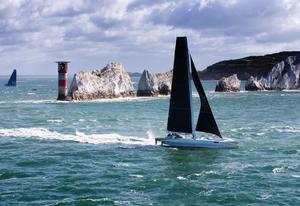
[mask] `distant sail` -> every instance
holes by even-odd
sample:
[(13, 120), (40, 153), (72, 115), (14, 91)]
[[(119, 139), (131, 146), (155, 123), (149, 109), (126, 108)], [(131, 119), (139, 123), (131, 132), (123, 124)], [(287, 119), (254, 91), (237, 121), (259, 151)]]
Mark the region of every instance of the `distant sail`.
[(7, 84), (5, 85), (8, 86), (16, 86), (17, 75), (17, 71), (14, 69), (12, 74), (11, 75), (9, 80)]
[(197, 124), (196, 127), (196, 131), (200, 131), (214, 134), (222, 138), (221, 134), (218, 127), (212, 112), (203, 88), (193, 61), (191, 56), (191, 61), (192, 75), (195, 86), (200, 97), (201, 102), (201, 106)]
[(177, 37), (176, 42), (175, 54), (173, 71), (172, 86), (170, 101), (168, 121), (167, 130), (177, 132), (192, 133), (192, 120), (190, 92), (190, 79), (189, 74), (190, 76), (190, 62), (188, 46), (186, 37)]

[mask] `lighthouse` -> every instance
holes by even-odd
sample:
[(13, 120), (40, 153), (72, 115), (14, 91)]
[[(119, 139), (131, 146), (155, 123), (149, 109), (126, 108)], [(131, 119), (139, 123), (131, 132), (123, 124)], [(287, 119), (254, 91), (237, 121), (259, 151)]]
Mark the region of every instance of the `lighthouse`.
[(68, 63), (70, 62), (64, 61), (55, 62), (58, 64), (58, 95), (57, 100), (67, 100), (67, 79)]

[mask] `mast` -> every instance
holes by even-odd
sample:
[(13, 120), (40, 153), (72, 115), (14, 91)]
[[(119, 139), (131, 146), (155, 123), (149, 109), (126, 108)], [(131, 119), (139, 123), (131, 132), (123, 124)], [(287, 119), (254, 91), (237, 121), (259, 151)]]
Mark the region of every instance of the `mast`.
[(169, 131), (176, 132), (191, 133), (195, 130), (192, 121), (191, 96), (191, 79), (190, 74), (191, 74), (190, 58), (188, 50), (187, 37), (177, 37), (176, 42), (175, 54), (174, 61), (172, 82), (172, 86), (170, 100), (168, 120), (167, 130)]
[[(193, 110), (192, 92), (192, 71), (190, 58), (189, 58), (188, 59), (188, 76), (189, 92), (190, 103), (191, 113), (191, 118), (192, 134), (192, 138), (195, 139), (196, 139), (196, 135), (195, 126)], [(188, 51), (189, 57), (190, 57), (190, 53)]]

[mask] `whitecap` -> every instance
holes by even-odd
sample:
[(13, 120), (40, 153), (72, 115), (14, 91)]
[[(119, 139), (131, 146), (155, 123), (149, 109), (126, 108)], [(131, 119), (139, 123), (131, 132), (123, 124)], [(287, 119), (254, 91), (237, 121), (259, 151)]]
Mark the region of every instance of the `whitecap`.
[(114, 204), (119, 205), (129, 205), (132, 203), (130, 201), (124, 200), (118, 200), (114, 201)]
[(279, 168), (275, 168), (271, 171), (275, 174), (276, 173), (284, 173), (288, 170), (284, 167), (277, 167)]
[(177, 179), (180, 180), (186, 180), (188, 179), (182, 176), (177, 176)]
[(265, 193), (266, 194), (261, 194), (259, 199), (261, 200), (265, 200), (270, 198), (271, 196), (272, 198), (272, 195)]
[(271, 126), (271, 129), (275, 130), (276, 132), (285, 133), (300, 133), (300, 128), (295, 126)]
[(59, 123), (63, 122), (63, 119), (50, 119), (48, 120), (47, 121), (47, 122), (54, 123)]
[(209, 175), (213, 175), (217, 174), (217, 172), (212, 170), (208, 170), (210, 171), (203, 171), (199, 174), (201, 174), (201, 176)]
[(236, 132), (238, 132), (246, 130), (250, 130), (253, 128), (249, 127), (240, 127), (238, 128), (233, 128), (229, 131)]
[(132, 177), (137, 178), (143, 178), (143, 175), (135, 174), (131, 174), (128, 176)]
[(73, 141), (82, 143), (101, 144), (115, 144), (138, 145), (154, 145), (154, 141), (151, 137), (145, 138), (138, 137), (132, 136), (126, 136), (115, 133), (103, 134), (86, 134), (78, 131), (74, 134), (66, 134), (55, 131), (51, 131), (45, 128), (14, 128), (12, 129), (0, 129), (0, 136), (5, 137), (15, 137), (30, 138), (34, 138), (52, 140)]
[(188, 178), (194, 176), (200, 177), (213, 174), (217, 174), (217, 172), (212, 170), (208, 170), (210, 171), (203, 171), (199, 173), (195, 173), (188, 175)]
[(111, 199), (107, 198), (98, 198), (94, 199), (90, 198), (83, 198), (80, 200), (85, 200), (93, 202), (100, 202), (111, 201)]
[(117, 163), (112, 166), (117, 167), (131, 167), (136, 165), (132, 163), (124, 163), (120, 162), (122, 163)]
[(214, 190), (205, 190), (207, 191), (204, 190), (198, 193), (200, 194), (198, 195), (203, 196), (211, 196)]

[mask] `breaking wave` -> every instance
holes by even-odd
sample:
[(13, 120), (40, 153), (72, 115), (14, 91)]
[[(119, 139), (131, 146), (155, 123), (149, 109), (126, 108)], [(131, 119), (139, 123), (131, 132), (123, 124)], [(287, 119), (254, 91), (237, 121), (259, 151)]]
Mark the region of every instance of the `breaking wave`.
[(0, 129), (0, 137), (12, 137), (33, 138), (51, 140), (73, 141), (82, 143), (99, 144), (115, 144), (138, 145), (154, 145), (154, 140), (152, 135), (146, 135), (145, 134), (146, 138), (142, 138), (138, 137), (120, 135), (115, 133), (107, 134), (85, 134), (78, 131), (74, 134), (65, 134), (54, 131), (51, 131), (45, 128), (16, 128), (12, 129)]
[(294, 126), (271, 126), (271, 129), (277, 132), (284, 133), (300, 133), (300, 127)]

